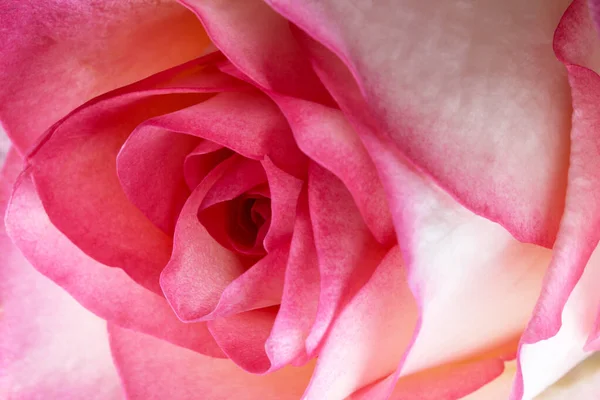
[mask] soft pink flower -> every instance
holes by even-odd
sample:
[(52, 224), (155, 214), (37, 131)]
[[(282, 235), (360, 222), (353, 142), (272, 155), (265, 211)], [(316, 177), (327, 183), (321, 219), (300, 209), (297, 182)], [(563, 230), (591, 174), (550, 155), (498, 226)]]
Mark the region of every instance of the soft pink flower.
[(11, 142), (0, 141), (2, 161), (0, 208), (6, 216), (0, 235), (1, 262), (0, 397), (12, 399), (231, 399), (528, 399), (567, 395), (592, 400), (600, 395), (599, 373), (580, 373), (574, 382), (543, 392), (600, 347), (600, 260), (595, 250), (600, 239), (600, 2), (580, 0), (433, 1), (299, 0), (61, 1), (15, 2), (0, 0), (0, 121)]

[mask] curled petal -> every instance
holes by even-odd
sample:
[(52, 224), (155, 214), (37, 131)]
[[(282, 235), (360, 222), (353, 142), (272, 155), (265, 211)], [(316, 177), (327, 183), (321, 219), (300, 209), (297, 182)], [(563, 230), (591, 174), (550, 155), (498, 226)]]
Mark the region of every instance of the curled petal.
[(373, 234), (380, 243), (388, 245), (394, 241), (394, 229), (385, 195), (374, 165), (359, 138), (354, 132), (342, 112), (317, 103), (280, 96), (274, 96), (275, 100), (286, 116), (290, 124), (300, 148), (313, 160), (336, 175), (346, 186), (352, 195), (365, 222)]
[(135, 126), (152, 116), (170, 112), (200, 101), (209, 93), (220, 90), (234, 90), (241, 86), (238, 82), (211, 68), (212, 63), (219, 59), (219, 55), (210, 55), (203, 58), (160, 73), (130, 86), (108, 93), (85, 104), (54, 125), (28, 158), (36, 188), (53, 224), (86, 253), (104, 264), (121, 267), (137, 282), (159, 294), (158, 275), (168, 260), (171, 249), (171, 238), (156, 227), (125, 196), (116, 173), (116, 159), (120, 148)]
[(305, 188), (300, 195), (296, 212), (296, 216), (288, 261), (285, 271), (285, 278), (281, 303), (275, 322), (265, 346), (267, 354), (274, 369), (291, 363), (302, 364), (306, 362), (308, 358), (305, 342), (310, 332), (317, 311), (320, 288), (319, 269), (308, 206), (307, 192)]
[(401, 153), (471, 210), (501, 224), (519, 240), (551, 247), (557, 231), (563, 205), (568, 162), (569, 90), (564, 70), (551, 52), (553, 31), (569, 0), (502, 1), (450, 1), (441, 5), (434, 1), (415, 0), (366, 2), (357, 1), (267, 0), (272, 7), (340, 57), (355, 76), (339, 80), (333, 97), (345, 96), (343, 85), (356, 79), (362, 94), (350, 100), (346, 114), (372, 127), (382, 137), (389, 137)]
[[(15, 399), (57, 398), (87, 399), (91, 397), (108, 400), (120, 398), (121, 391), (117, 374), (110, 356), (106, 331), (106, 322), (86, 310), (58, 286), (33, 269), (6, 234), (4, 222), (0, 221), (0, 302), (2, 309), (2, 322), (0, 326), (0, 389), (1, 397)], [(8, 201), (9, 189), (17, 175), (13, 173), (23, 164), (16, 151), (11, 149), (0, 176), (0, 212), (3, 216)]]
[(184, 178), (190, 190), (194, 190), (201, 182), (211, 170), (215, 168), (220, 163), (232, 155), (232, 151), (223, 147), (218, 144), (208, 140), (202, 140), (194, 150), (187, 155), (184, 162)]
[[(260, 260), (239, 255), (233, 250), (219, 244), (214, 231), (208, 230), (223, 224), (223, 219), (213, 219), (214, 227), (208, 224), (210, 215), (206, 216), (207, 220), (202, 223), (204, 217), (198, 218), (198, 212), (207, 207), (203, 212), (208, 212), (213, 204), (231, 199), (247, 191), (266, 180), (265, 173), (260, 163), (238, 156), (233, 156), (212, 170), (194, 191), (186, 203), (177, 224), (174, 239), (174, 250), (170, 260), (161, 275), (161, 285), (167, 299), (180, 319), (188, 322), (212, 319), (257, 308), (278, 304), (281, 294), (286, 261), (288, 253), (287, 244), (273, 249)], [(226, 241), (227, 232), (221, 231), (221, 240)]]
[[(594, 329), (594, 322), (600, 310), (600, 297), (594, 286), (600, 272), (600, 267), (596, 252), (600, 238), (600, 156), (598, 152), (600, 145), (600, 110), (598, 106), (600, 102), (600, 63), (598, 57), (600, 53), (600, 39), (592, 21), (586, 0), (573, 1), (556, 30), (554, 47), (557, 56), (566, 66), (571, 87), (573, 111), (571, 135), (570, 162), (565, 210), (542, 291), (532, 318), (521, 340), (517, 378), (512, 395), (513, 399), (527, 398), (538, 393), (555, 381), (586, 356), (586, 352), (597, 349), (597, 333)], [(545, 372), (540, 374), (542, 366)]]
[(160, 279), (161, 286), (166, 298), (179, 318), (183, 321), (189, 322), (201, 319), (210, 313), (217, 304), (221, 294), (228, 284), (244, 272), (245, 266), (236, 254), (220, 245), (211, 235), (198, 219), (198, 210), (207, 193), (215, 182), (225, 175), (230, 165), (235, 165), (236, 157), (232, 157), (222, 163), (212, 171), (192, 193), (186, 202), (177, 223), (175, 231), (173, 252), (167, 266), (163, 269)]
[(175, 317), (165, 299), (138, 285), (121, 270), (102, 265), (82, 252), (51, 224), (45, 212), (31, 180), (26, 173), (17, 183), (6, 215), (7, 229), (8, 233), (19, 249), (37, 270), (57, 283), (85, 307), (102, 318), (124, 327), (147, 333), (199, 352), (219, 357), (223, 355), (203, 324), (184, 324)]
[(168, 235), (172, 235), (177, 218), (190, 192), (184, 177), (184, 171), (182, 167), (188, 155), (200, 142), (199, 138), (173, 132), (149, 125), (141, 125), (130, 135), (121, 148), (117, 157), (117, 172), (120, 183), (128, 199), (141, 210), (150, 221)]
[(305, 176), (306, 159), (297, 147), (288, 125), (275, 104), (263, 94), (253, 91), (220, 93), (203, 102), (145, 122), (144, 125), (150, 125), (177, 132), (185, 133), (212, 141), (248, 158), (261, 160), (267, 155), (280, 168), (293, 175), (299, 177)]
[(302, 181), (280, 169), (267, 157), (262, 163), (268, 179), (271, 202), (271, 221), (268, 232), (264, 240), (264, 247), (268, 252), (280, 245), (289, 243), (293, 230), (294, 222), (296, 218), (296, 207), (302, 186)]
[(215, 319), (208, 322), (208, 326), (211, 333), (219, 345), (231, 360), (248, 372), (261, 374), (270, 372), (272, 365), (265, 350), (265, 343), (273, 326), (274, 321), (277, 313), (277, 307), (270, 307), (237, 314), (228, 317)]
[(263, 89), (297, 97), (318, 101), (330, 102), (330, 98), (315, 75), (301, 49), (295, 41), (287, 20), (273, 12), (262, 0), (230, 0), (226, 1), (210, 0), (178, 0), (196, 14), (201, 20), (213, 42), (235, 65)]
[(371, 275), (385, 253), (385, 249), (377, 243), (363, 221), (350, 194), (341, 181), (328, 171), (312, 162), (309, 168), (308, 191), (309, 209), (312, 223), (319, 268), (320, 282), (319, 304), (314, 323), (306, 343), (308, 355), (314, 354), (331, 324), (345, 304), (363, 285)]

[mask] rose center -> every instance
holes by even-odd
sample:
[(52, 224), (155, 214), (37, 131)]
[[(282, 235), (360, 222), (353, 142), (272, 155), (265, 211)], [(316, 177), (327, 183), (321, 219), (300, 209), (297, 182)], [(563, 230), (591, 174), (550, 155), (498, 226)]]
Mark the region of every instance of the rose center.
[(241, 195), (234, 199), (218, 203), (199, 212), (198, 216), (200, 221), (215, 240), (225, 247), (237, 253), (248, 256), (255, 257), (263, 256), (266, 252), (264, 248), (263, 243), (269, 229), (271, 221), (271, 201), (268, 195), (268, 190), (264, 189)]
[(238, 250), (245, 253), (263, 250), (262, 242), (268, 230), (271, 216), (271, 208), (270, 199), (259, 195), (243, 195), (231, 202), (231, 212), (227, 227), (228, 235), (231, 240), (231, 245)]

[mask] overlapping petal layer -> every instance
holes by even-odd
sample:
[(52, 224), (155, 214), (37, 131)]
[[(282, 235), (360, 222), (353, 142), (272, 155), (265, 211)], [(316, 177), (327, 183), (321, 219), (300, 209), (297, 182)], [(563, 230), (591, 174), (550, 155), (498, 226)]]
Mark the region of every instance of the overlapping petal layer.
[(600, 168), (600, 91), (600, 39), (593, 23), (587, 1), (573, 1), (556, 30), (554, 45), (556, 55), (566, 66), (570, 82), (573, 110), (570, 153), (570, 162), (565, 210), (542, 292), (531, 321), (523, 335), (521, 342), (517, 375), (511, 399), (527, 399), (541, 392), (584, 358), (589, 351), (597, 349), (595, 343), (594, 321), (600, 309), (600, 296), (596, 288), (600, 272), (597, 248), (600, 237), (600, 176), (598, 172)]
[(126, 393), (130, 398), (183, 400), (197, 397), (218, 400), (237, 398), (253, 400), (294, 400), (300, 398), (314, 367), (310, 365), (300, 368), (287, 368), (269, 375), (259, 376), (247, 373), (228, 360), (221, 360), (210, 358), (147, 336), (110, 325), (110, 339), (112, 350)]
[(117, 156), (121, 147), (136, 125), (151, 117), (178, 109), (203, 100), (204, 94), (217, 91), (242, 90), (240, 83), (211, 68), (211, 63), (218, 59), (219, 55), (212, 55), (163, 72), (147, 79), (99, 97), (77, 109), (50, 128), (40, 145), (29, 156), (28, 161), (37, 190), (52, 223), (83, 251), (102, 263), (122, 268), (140, 284), (160, 294), (158, 279), (160, 272), (168, 260), (171, 249), (171, 238), (153, 224), (124, 194), (116, 172)]
[(50, 278), (64, 289), (89, 310), (101, 317), (122, 326), (147, 333), (206, 354), (222, 357), (222, 353), (213, 341), (204, 324), (184, 324), (177, 319), (163, 297), (156, 294), (138, 285), (121, 270), (103, 265), (88, 256), (79, 249), (51, 224), (44, 210), (30, 178), (25, 174), (17, 184), (6, 217), (8, 233), (19, 249), (38, 271)]
[[(91, 397), (108, 400), (121, 398), (120, 383), (110, 355), (106, 330), (106, 322), (86, 310), (59, 287), (33, 269), (6, 234), (4, 222), (0, 220), (0, 250), (2, 265), (0, 271), (0, 304), (2, 308), (2, 323), (0, 327), (0, 397), (10, 399), (58, 398), (87, 399)], [(0, 179), (0, 213), (4, 215), (11, 187), (22, 164), (21, 160), (16, 151), (11, 150), (2, 168)]]
[(543, 1), (451, 1), (441, 5), (433, 1), (409, 0), (398, 2), (268, 0), (275, 10), (332, 50), (344, 61), (355, 77), (365, 101), (353, 102), (351, 116), (372, 124), (377, 134), (387, 138), (413, 163), (474, 212), (501, 224), (520, 240), (552, 247), (563, 207), (568, 156), (569, 108), (569, 91), (562, 66), (555, 59), (551, 49), (553, 31), (567, 5), (568, 0)]
[(53, 123), (79, 105), (95, 96), (200, 56), (209, 42), (200, 24), (188, 10), (174, 2), (158, 2), (142, 0), (130, 0), (106, 3), (90, 2), (67, 2), (55, 0), (15, 3), (9, 0), (0, 2), (0, 21), (3, 31), (0, 41), (0, 118), (5, 129), (20, 152), (24, 154), (44, 131)]

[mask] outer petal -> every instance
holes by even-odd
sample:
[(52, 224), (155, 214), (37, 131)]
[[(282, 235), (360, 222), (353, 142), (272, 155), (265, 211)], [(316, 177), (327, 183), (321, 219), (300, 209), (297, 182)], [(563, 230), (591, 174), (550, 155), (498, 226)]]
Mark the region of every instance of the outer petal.
[(317, 312), (320, 289), (320, 280), (318, 263), (314, 241), (314, 237), (309, 213), (306, 187), (301, 193), (299, 198), (289, 256), (285, 272), (285, 278), (280, 308), (265, 347), (268, 356), (274, 369), (293, 362), (304, 364), (308, 358), (305, 345), (305, 341), (309, 334)]
[(363, 221), (350, 194), (341, 181), (328, 171), (312, 162), (309, 167), (308, 192), (309, 207), (319, 268), (320, 284), (319, 303), (314, 323), (306, 342), (307, 353), (312, 356), (320, 345), (330, 326), (346, 303), (367, 281), (385, 254), (385, 248), (377, 243)]
[[(198, 218), (198, 212), (204, 205), (209, 206), (214, 202), (228, 200), (252, 188), (266, 179), (264, 171), (259, 163), (236, 155), (223, 162), (212, 171), (194, 191), (186, 203), (177, 224), (174, 241), (174, 250), (169, 262), (161, 274), (161, 286), (169, 302), (180, 319), (187, 322), (202, 321), (266, 306), (277, 304), (281, 296), (285, 265), (288, 253), (288, 243), (274, 249), (258, 261), (252, 258), (242, 257), (219, 244)], [(257, 173), (256, 168), (261, 170), (261, 175)]]
[[(121, 390), (116, 372), (111, 359), (106, 332), (106, 323), (83, 308), (64, 291), (32, 268), (12, 243), (4, 231), (4, 224), (0, 221), (0, 303), (2, 307), (2, 318), (0, 326), (0, 397), (7, 399), (58, 399), (62, 398), (112, 400), (121, 398)], [(0, 213), (4, 214), (8, 192), (4, 190), (11, 183), (8, 171), (12, 165), (6, 164), (0, 182)], [(21, 162), (15, 153), (7, 163), (17, 165)]]
[(206, 195), (215, 183), (228, 172), (229, 168), (234, 168), (241, 157), (235, 156), (223, 162), (213, 170), (193, 192), (186, 202), (176, 226), (173, 252), (168, 264), (162, 271), (160, 281), (162, 289), (171, 306), (181, 320), (188, 322), (202, 319), (213, 311), (224, 289), (236, 278), (244, 272), (245, 266), (240, 258), (234, 253), (218, 244), (198, 219), (198, 210)]
[(370, 2), (366, 1), (267, 0), (275, 9), (339, 55), (353, 73), (363, 94), (352, 101), (347, 114), (368, 124), (372, 123), (378, 135), (389, 138), (411, 162), (431, 176), (462, 203), (475, 212), (500, 223), (520, 240), (550, 247), (554, 241), (563, 205), (568, 155), (569, 91), (563, 70), (552, 54), (551, 45), (553, 31), (568, 0), (505, 1), (485, 0), (439, 2), (415, 0)]
[(210, 55), (203, 58), (164, 72), (132, 85), (101, 96), (79, 108), (53, 126), (28, 158), (38, 192), (53, 224), (85, 252), (104, 264), (121, 267), (138, 282), (159, 294), (158, 275), (168, 260), (171, 249), (171, 239), (151, 223), (127, 198), (121, 188), (116, 172), (116, 158), (120, 148), (135, 126), (153, 116), (185, 107), (202, 100), (207, 92), (239, 89), (240, 83), (219, 72), (211, 70), (212, 63), (219, 59), (219, 55)]
[(323, 346), (320, 351), (314, 375), (305, 395), (305, 399), (343, 399), (358, 389), (392, 373), (395, 369), (406, 347), (410, 343), (413, 330), (417, 324), (418, 312), (417, 307), (406, 280), (406, 274), (397, 245), (387, 254), (369, 280), (348, 303), (336, 319)]
[(38, 270), (61, 286), (86, 308), (101, 317), (117, 324), (153, 335), (200, 352), (216, 356), (222, 355), (204, 324), (184, 324), (177, 319), (163, 297), (155, 294), (139, 286), (121, 270), (102, 265), (82, 252), (51, 224), (29, 177), (25, 174), (17, 183), (6, 217), (8, 233), (24, 255)]
[(387, 162), (386, 168), (391, 174), (381, 176), (389, 198), (401, 248), (408, 267), (409, 284), (419, 306), (420, 318), (413, 340), (398, 368), (401, 376), (443, 363), (458, 361), (466, 357), (498, 358), (503, 359), (514, 357), (515, 341), (527, 322), (541, 286), (541, 282), (549, 257), (549, 251), (516, 242), (502, 227), (471, 213), (400, 161), (392, 146), (380, 146), (374, 141), (367, 145), (382, 156), (376, 162)]
[(110, 325), (110, 338), (112, 350), (127, 396), (132, 399), (158, 400), (162, 399), (185, 400), (193, 398), (204, 398), (212, 400), (246, 399), (251, 400), (295, 400), (300, 398), (312, 371), (312, 364), (301, 368), (289, 368), (264, 376), (259, 376), (247, 373), (228, 360), (219, 360), (203, 356), (144, 335)]
[(233, 63), (263, 89), (312, 100), (330, 103), (330, 97), (324, 89), (312, 70), (302, 50), (294, 40), (287, 21), (274, 12), (260, 0), (178, 0), (195, 12), (202, 22), (213, 42)]
[(20, 152), (24, 153), (51, 124), (79, 105), (95, 96), (199, 56), (208, 43), (206, 36), (194, 16), (176, 3), (133, 0), (109, 2), (67, 2), (56, 0), (44, 0), (33, 2), (17, 2), (2, 0), (0, 4), (0, 25), (3, 31), (0, 41), (0, 119)]
[[(316, 70), (360, 135), (375, 164), (383, 183), (392, 212), (399, 243), (409, 271), (409, 282), (420, 308), (421, 320), (409, 352), (401, 362), (397, 374), (408, 374), (440, 363), (453, 361), (497, 348), (494, 357), (514, 357), (514, 342), (527, 320), (537, 297), (549, 255), (548, 251), (518, 243), (500, 227), (464, 209), (428, 179), (411, 168), (393, 144), (374, 134), (375, 127), (362, 118), (364, 111), (351, 108), (361, 96), (347, 70), (339, 60), (316, 42), (301, 38), (314, 58)], [(434, 350), (434, 343), (444, 344), (444, 349)], [(440, 340), (438, 332), (445, 332), (444, 340)], [(514, 294), (507, 299), (505, 292)]]
[(555, 35), (555, 50), (558, 57), (567, 66), (573, 101), (573, 115), (571, 136), (569, 177), (565, 210), (542, 293), (529, 326), (523, 335), (519, 358), (519, 368), (512, 395), (513, 399), (530, 398), (559, 378), (586, 356), (586, 351), (598, 349), (594, 321), (600, 309), (600, 295), (595, 287), (600, 275), (600, 261), (596, 251), (600, 237), (600, 132), (600, 75), (600, 39), (592, 21), (587, 4), (584, 0), (577, 0), (572, 4), (563, 17)]
[(11, 144), (10, 140), (6, 134), (2, 129), (0, 126), (0, 166), (3, 165), (9, 151), (11, 147)]
[[(280, 168), (293, 175), (301, 177), (305, 175), (306, 159), (297, 146), (285, 120), (276, 106), (268, 97), (255, 91), (246, 91), (233, 93), (220, 93), (203, 102), (181, 110), (149, 120), (143, 124), (178, 132), (185, 133), (212, 141), (232, 150), (246, 157), (254, 159), (262, 159), (268, 155), (273, 162)], [(241, 81), (237, 86), (242, 86)]]
[(274, 95), (275, 100), (282, 110), (289, 122), (295, 137), (300, 147), (309, 157), (337, 176), (349, 190), (365, 222), (375, 237), (380, 243), (388, 245), (394, 241), (394, 229), (385, 195), (374, 165), (357, 135), (349, 135), (345, 134), (348, 130), (352, 130), (343, 113), (338, 110), (317, 103)]

